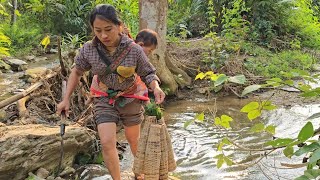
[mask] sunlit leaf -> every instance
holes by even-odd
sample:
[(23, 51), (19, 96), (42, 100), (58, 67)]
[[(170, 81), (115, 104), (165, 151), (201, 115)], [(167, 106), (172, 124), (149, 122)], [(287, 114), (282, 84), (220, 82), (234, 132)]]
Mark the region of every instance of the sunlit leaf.
[(295, 180), (310, 180), (307, 176), (303, 175), (301, 176), (300, 176), (294, 179)]
[(217, 147), (217, 151), (222, 151), (222, 148), (224, 144), (223, 142), (219, 142)]
[(20, 17), (21, 15), (19, 11), (17, 10), (15, 10), (14, 13), (18, 16)]
[(250, 131), (255, 132), (262, 132), (263, 131), (265, 127), (263, 123), (257, 123), (259, 124), (255, 124), (250, 130)]
[(289, 158), (291, 158), (291, 157), (293, 154), (294, 150), (292, 146), (287, 146), (283, 151), (284, 155)]
[(278, 107), (274, 105), (270, 102), (272, 101), (264, 101), (260, 104), (262, 105), (262, 109), (267, 110), (273, 110), (277, 108)]
[(275, 134), (275, 126), (271, 125), (270, 125), (266, 127), (265, 130), (267, 132), (273, 135)]
[(259, 103), (257, 102), (250, 102), (250, 103), (245, 105), (240, 111), (243, 112), (247, 112), (247, 113), (251, 111), (255, 110), (259, 108)]
[(261, 88), (261, 85), (251, 85), (247, 87), (246, 87), (243, 91), (241, 95), (241, 97), (245, 96), (247, 94), (257, 90)]
[(197, 77), (196, 75), (195, 80), (200, 79), (202, 80), (205, 76), (206, 77), (204, 73), (203, 72), (199, 72), (201, 73), (197, 74)]
[(210, 80), (212, 81), (216, 81), (218, 79), (218, 75), (216, 74), (214, 74), (210, 76)]
[(270, 146), (277, 147), (286, 146), (293, 142), (294, 140), (295, 139), (287, 138), (278, 138), (278, 139), (266, 142), (265, 144), (268, 145), (272, 145)]
[(317, 150), (313, 152), (309, 160), (309, 163), (312, 164), (316, 162), (320, 159), (320, 149), (317, 149)]
[(246, 81), (246, 77), (243, 75), (239, 75), (237, 76), (229, 77), (228, 81), (239, 84), (244, 84)]
[(313, 88), (309, 85), (307, 84), (301, 84), (303, 85), (299, 85), (298, 88), (302, 91), (308, 91)]
[(222, 140), (222, 141), (224, 144), (228, 144), (228, 145), (232, 144), (227, 137), (224, 137)]
[(287, 80), (283, 82), (286, 84), (292, 86), (294, 85), (294, 81), (292, 80)]
[(218, 86), (224, 83), (224, 81), (225, 83), (228, 78), (225, 74), (220, 74), (217, 79), (214, 83), (214, 86)]
[(233, 164), (233, 163), (228, 157), (224, 156), (224, 160), (228, 166), (234, 165)]
[(311, 145), (306, 145), (302, 147), (294, 153), (294, 155), (299, 156), (306, 153), (313, 151), (316, 149), (320, 148), (320, 147), (319, 143), (315, 142), (313, 143), (309, 144)]
[(209, 71), (204, 74), (206, 76), (210, 76), (214, 75), (214, 72), (213, 71)]
[(260, 116), (261, 116), (261, 110), (252, 110), (254, 111), (250, 111), (247, 116), (248, 116), (249, 120), (251, 120), (255, 119)]
[(194, 122), (194, 119), (193, 119), (186, 121), (184, 124), (184, 128), (187, 128), (190, 124)]
[(42, 39), (41, 44), (42, 45), (43, 45), (45, 49), (50, 43), (50, 36), (47, 35), (46, 37)]
[(318, 179), (316, 178), (320, 176), (320, 169), (309, 169), (304, 171), (304, 175), (311, 179)]
[(313, 124), (311, 122), (307, 122), (307, 124), (303, 127), (299, 133), (298, 138), (300, 141), (304, 141), (308, 139), (313, 136), (314, 132)]
[(221, 168), (224, 162), (224, 160), (223, 156), (219, 158), (217, 162), (217, 168)]
[(204, 113), (203, 112), (199, 114), (197, 114), (195, 118), (200, 121), (203, 122), (204, 120)]
[(221, 125), (221, 119), (218, 117), (216, 117), (215, 120), (215, 125)]
[(300, 95), (300, 96), (308, 98), (313, 97), (315, 97), (319, 95), (319, 93), (312, 90), (313, 91), (308, 91), (301, 94)]

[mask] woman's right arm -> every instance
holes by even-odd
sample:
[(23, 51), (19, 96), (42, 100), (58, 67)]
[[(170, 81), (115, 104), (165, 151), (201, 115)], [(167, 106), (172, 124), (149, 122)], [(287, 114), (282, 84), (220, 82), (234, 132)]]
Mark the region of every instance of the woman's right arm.
[(70, 98), (74, 90), (77, 86), (79, 82), (82, 75), (83, 75), (84, 71), (81, 70), (75, 67), (71, 70), (71, 73), (68, 79), (67, 84), (66, 92), (65, 93), (64, 98), (57, 106), (57, 114), (60, 115), (63, 110), (68, 118), (69, 115), (70, 101)]

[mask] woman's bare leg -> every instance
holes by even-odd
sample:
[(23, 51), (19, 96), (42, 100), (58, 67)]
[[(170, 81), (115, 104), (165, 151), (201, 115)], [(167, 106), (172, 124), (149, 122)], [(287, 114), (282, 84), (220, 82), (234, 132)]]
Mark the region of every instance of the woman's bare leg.
[(98, 125), (98, 131), (100, 139), (100, 142), (102, 146), (102, 153), (104, 160), (105, 163), (109, 172), (114, 180), (120, 180), (120, 169), (118, 153), (116, 147), (116, 124), (114, 123), (102, 123)]

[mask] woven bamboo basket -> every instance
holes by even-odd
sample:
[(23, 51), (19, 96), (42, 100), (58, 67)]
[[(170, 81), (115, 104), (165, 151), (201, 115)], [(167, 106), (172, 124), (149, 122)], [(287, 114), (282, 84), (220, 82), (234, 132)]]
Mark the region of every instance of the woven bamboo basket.
[(174, 157), (174, 152), (172, 146), (170, 137), (168, 132), (163, 117), (159, 121), (153, 116), (147, 116), (143, 127), (139, 141), (137, 154), (134, 160), (134, 164), (133, 171), (136, 174), (144, 174), (144, 180), (168, 180), (168, 172), (176, 169), (176, 163)]

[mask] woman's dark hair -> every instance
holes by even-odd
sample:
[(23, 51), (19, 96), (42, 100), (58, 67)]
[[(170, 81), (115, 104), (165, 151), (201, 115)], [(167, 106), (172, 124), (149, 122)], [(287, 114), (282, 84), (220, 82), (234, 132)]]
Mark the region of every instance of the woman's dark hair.
[(144, 46), (150, 46), (154, 45), (157, 46), (158, 44), (157, 40), (157, 36), (158, 36), (156, 32), (152, 30), (148, 29), (144, 29), (142, 30), (137, 34), (135, 42), (137, 43), (139, 42), (143, 42), (144, 44)]
[(112, 6), (108, 4), (99, 4), (91, 11), (90, 16), (90, 24), (93, 28), (93, 23), (96, 18), (100, 18), (101, 19), (110, 21), (116, 25), (120, 25), (122, 23), (118, 16), (116, 9)]

